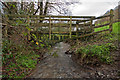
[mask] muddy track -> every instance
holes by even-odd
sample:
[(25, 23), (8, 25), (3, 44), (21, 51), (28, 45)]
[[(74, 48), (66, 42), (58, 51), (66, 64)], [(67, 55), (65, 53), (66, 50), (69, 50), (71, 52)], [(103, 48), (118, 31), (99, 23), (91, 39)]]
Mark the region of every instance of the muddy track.
[[(70, 45), (66, 43), (60, 42), (61, 43), (57, 43), (49, 52), (44, 55), (46, 56), (50, 56), (46, 58), (38, 64), (38, 66), (35, 71), (34, 71), (30, 77), (31, 78), (120, 78), (117, 73), (118, 73), (119, 70), (118, 65), (120, 61), (120, 60), (117, 61), (116, 64), (107, 65), (101, 64), (101, 66), (93, 68), (94, 67), (89, 67), (87, 68), (86, 66), (86, 68), (77, 64), (71, 59), (71, 55), (65, 54), (65, 53), (70, 47)], [(118, 55), (119, 55), (119, 51), (116, 51), (115, 54), (118, 54), (116, 58), (117, 59), (120, 59)], [(54, 53), (54, 56), (52, 56), (53, 55)], [(51, 52), (51, 55), (50, 54)]]
[(70, 55), (65, 54), (66, 50), (68, 50), (70, 46), (71, 45), (69, 45), (65, 43), (61, 42), (61, 43), (56, 44), (50, 52), (48, 53), (46, 53), (46, 55), (47, 57), (49, 53), (54, 54), (57, 54), (57, 56), (50, 56), (44, 60), (42, 61), (41, 62), (38, 66), (36, 71), (31, 75), (31, 78), (81, 78), (81, 75), (83, 78), (83, 76), (87, 77), (87, 73), (86, 72), (82, 72), (79, 66), (77, 66), (77, 64), (73, 62)]

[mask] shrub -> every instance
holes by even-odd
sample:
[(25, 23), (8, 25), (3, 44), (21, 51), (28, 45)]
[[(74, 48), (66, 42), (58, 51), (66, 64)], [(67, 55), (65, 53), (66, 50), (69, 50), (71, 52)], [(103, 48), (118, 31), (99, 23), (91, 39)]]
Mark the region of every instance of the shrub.
[(82, 60), (86, 58), (86, 56), (90, 57), (97, 56), (100, 61), (108, 63), (111, 63), (112, 61), (110, 54), (110, 50), (112, 50), (116, 49), (116, 46), (114, 44), (110, 43), (105, 43), (107, 44), (97, 45), (88, 45), (84, 47), (79, 47), (81, 48), (77, 49), (76, 53), (81, 54), (81, 56)]

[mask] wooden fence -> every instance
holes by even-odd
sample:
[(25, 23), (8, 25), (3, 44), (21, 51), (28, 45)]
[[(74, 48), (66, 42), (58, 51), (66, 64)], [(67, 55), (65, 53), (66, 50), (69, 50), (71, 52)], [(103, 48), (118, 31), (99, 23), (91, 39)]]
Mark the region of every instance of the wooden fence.
[[(5, 17), (6, 22), (2, 21), (6, 24), (2, 24), (5, 28), (5, 33), (7, 37), (8, 33), (7, 35), (8, 26), (6, 25), (9, 25), (14, 26), (14, 25), (17, 21), (21, 21), (19, 22), (20, 24), (15, 25), (16, 26), (27, 26), (32, 29), (30, 30), (32, 31), (28, 31), (28, 38), (30, 38), (30, 33), (34, 33), (39, 36), (42, 34), (48, 34), (49, 36), (49, 40), (51, 40), (54, 33), (55, 34), (62, 34), (60, 35), (59, 36), (59, 41), (61, 36), (62, 36), (62, 40), (64, 40), (63, 36), (68, 36), (69, 34), (69, 39), (74, 39), (83, 37), (91, 35), (102, 32), (107, 31), (112, 32), (113, 16), (113, 10), (111, 10), (110, 13), (110, 15), (100, 16), (101, 17), (89, 16), (47, 16), (31, 15), (21, 15), (9, 14), (6, 16)], [(109, 22), (101, 25), (98, 25), (94, 24), (94, 21), (99, 19), (106, 18), (104, 17), (109, 17)], [(69, 32), (54, 32), (51, 30), (55, 28), (56, 27), (60, 27), (58, 28), (64, 27), (68, 28)], [(104, 30), (96, 32), (94, 32), (95, 27), (96, 28), (98, 28), (106, 26), (109, 25), (109, 29)], [(47, 32), (38, 31), (38, 28), (41, 28), (39, 27), (44, 28), (48, 28), (49, 31)], [(74, 33), (77, 36), (73, 36)], [(75, 31), (72, 29), (76, 29), (76, 31)], [(68, 34), (66, 35), (63, 34)], [(80, 34), (81, 32), (81, 36)]]

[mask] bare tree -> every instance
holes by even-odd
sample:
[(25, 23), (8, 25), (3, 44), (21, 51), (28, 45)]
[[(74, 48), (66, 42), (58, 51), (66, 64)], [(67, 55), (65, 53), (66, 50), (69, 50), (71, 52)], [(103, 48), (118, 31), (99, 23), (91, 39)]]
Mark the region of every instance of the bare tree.
[[(61, 1), (53, 0), (38, 0), (38, 2), (36, 5), (35, 2), (8, 2), (0, 1), (3, 5), (4, 7), (4, 11), (5, 11), (10, 14), (17, 14), (21, 13), (25, 14), (38, 15), (36, 14), (43, 15), (50, 15), (54, 13), (64, 15), (71, 15), (71, 12), (68, 7), (69, 5), (79, 3), (79, 1), (75, 1), (69, 0), (69, 2), (66, 1), (68, 0), (59, 0)], [(18, 6), (22, 7), (18, 10), (17, 6), (18, 7), (20, 7)], [(19, 6), (16, 5), (19, 4)], [(35, 8), (36, 7), (38, 8)]]
[(49, 0), (51, 1), (47, 0), (46, 1), (44, 0), (38, 0), (38, 7), (35, 12), (34, 15), (38, 13), (39, 11), (39, 15), (50, 15), (54, 13), (64, 15), (71, 15), (71, 11), (69, 10), (68, 6), (72, 4), (79, 3), (79, 1), (72, 1), (72, 0), (69, 2), (68, 2), (65, 0), (58, 1), (56, 0)]

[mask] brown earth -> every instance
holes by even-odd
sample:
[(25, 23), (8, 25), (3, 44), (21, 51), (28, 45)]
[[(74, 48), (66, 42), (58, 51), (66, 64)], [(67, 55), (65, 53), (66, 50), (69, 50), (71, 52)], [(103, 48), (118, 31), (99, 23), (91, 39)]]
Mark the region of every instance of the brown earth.
[[(107, 65), (108, 64), (100, 64), (100, 66), (91, 66), (93, 67), (89, 66), (84, 66), (77, 64), (73, 59), (72, 61), (71, 55), (65, 54), (65, 53), (70, 47), (70, 45), (66, 43), (61, 42), (54, 46), (52, 50), (48, 52), (52, 54), (47, 58), (42, 61), (41, 62), (36, 69), (32, 74), (32, 75), (28, 77), (33, 78), (120, 78), (120, 76), (118, 74), (120, 70), (119, 71), (120, 56), (119, 51), (120, 53), (120, 49), (114, 52), (113, 51), (115, 63)], [(53, 54), (55, 53), (58, 55), (54, 56), (50, 56)], [(48, 56), (48, 53), (46, 53), (46, 56)]]

